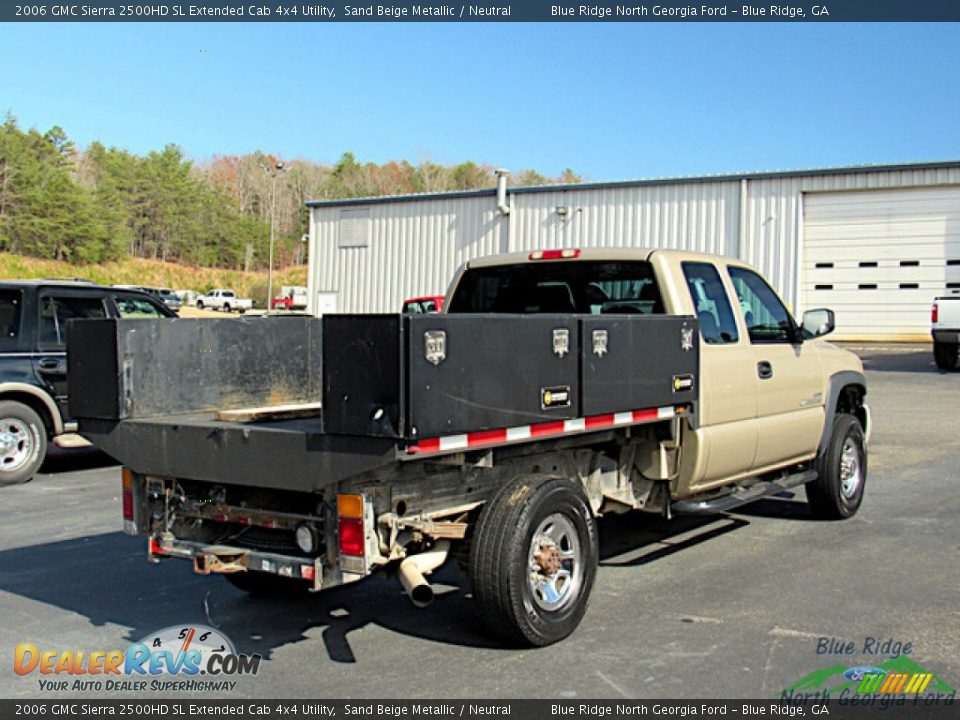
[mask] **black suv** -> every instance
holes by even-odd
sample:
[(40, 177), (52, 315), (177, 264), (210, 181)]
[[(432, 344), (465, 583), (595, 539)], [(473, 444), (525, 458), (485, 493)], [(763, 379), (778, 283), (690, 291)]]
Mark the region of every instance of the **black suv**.
[(0, 485), (24, 482), (35, 474), (45, 458), (48, 440), (69, 446), (69, 438), (60, 437), (76, 431), (76, 424), (67, 416), (66, 323), (70, 319), (127, 317), (138, 318), (159, 318), (176, 317), (175, 313), (155, 298), (140, 291), (100, 286), (82, 281), (45, 280), (0, 280)]

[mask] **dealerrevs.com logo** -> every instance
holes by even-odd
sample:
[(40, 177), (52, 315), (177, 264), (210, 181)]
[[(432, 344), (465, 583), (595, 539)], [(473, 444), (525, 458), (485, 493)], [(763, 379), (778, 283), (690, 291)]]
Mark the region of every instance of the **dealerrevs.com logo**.
[(33, 643), (22, 643), (16, 646), (14, 656), (14, 671), (20, 677), (36, 677), (41, 691), (95, 691), (138, 692), (147, 690), (160, 691), (231, 691), (238, 684), (234, 677), (257, 675), (262, 656), (238, 654), (231, 640), (219, 630), (200, 625), (170, 626), (147, 636), (123, 650), (106, 650), (44, 649)]

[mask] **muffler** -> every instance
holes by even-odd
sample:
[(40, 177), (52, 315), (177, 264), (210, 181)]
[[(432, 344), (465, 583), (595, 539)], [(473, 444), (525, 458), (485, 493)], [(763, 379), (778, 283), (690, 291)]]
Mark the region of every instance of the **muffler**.
[(421, 608), (428, 606), (434, 600), (434, 591), (424, 576), (441, 566), (446, 560), (449, 552), (450, 544), (448, 540), (440, 540), (431, 549), (408, 557), (401, 562), (398, 572), (401, 584), (415, 606)]

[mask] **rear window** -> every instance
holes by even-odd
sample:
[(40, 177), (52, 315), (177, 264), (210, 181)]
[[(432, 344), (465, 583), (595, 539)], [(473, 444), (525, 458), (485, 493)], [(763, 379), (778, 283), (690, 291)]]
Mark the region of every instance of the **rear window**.
[(42, 347), (57, 347), (64, 346), (66, 342), (67, 322), (72, 319), (96, 319), (105, 318), (106, 314), (103, 299), (98, 297), (66, 296), (42, 296), (40, 310), (40, 332), (37, 343)]
[(437, 303), (432, 299), (427, 299), (423, 300), (406, 302), (403, 307), (403, 313), (408, 314), (421, 314), (434, 313), (438, 312)]
[(154, 318), (167, 317), (160, 309), (146, 299), (128, 296), (117, 296), (115, 299), (118, 313), (121, 318)]
[(623, 262), (600, 261), (540, 262), (470, 269), (464, 274), (448, 307), (449, 313), (566, 313), (605, 314), (609, 313), (662, 314), (664, 310), (661, 296), (649, 263), (643, 261)]
[(5, 290), (0, 290), (0, 348), (7, 349), (15, 347), (19, 335), (22, 301), (22, 293), (18, 290)]

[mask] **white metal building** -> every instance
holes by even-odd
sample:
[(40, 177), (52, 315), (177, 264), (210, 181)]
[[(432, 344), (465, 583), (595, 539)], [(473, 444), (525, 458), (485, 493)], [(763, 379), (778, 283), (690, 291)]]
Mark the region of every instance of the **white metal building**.
[(739, 257), (759, 268), (798, 313), (813, 307), (829, 307), (837, 311), (837, 339), (929, 339), (929, 308), (934, 295), (960, 287), (960, 161), (949, 162), (520, 188), (476, 191), (310, 202), (310, 311), (315, 312), (398, 312), (404, 297), (443, 294), (456, 268), (471, 257), (517, 250), (569, 247), (655, 247), (693, 249)]

